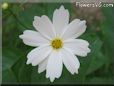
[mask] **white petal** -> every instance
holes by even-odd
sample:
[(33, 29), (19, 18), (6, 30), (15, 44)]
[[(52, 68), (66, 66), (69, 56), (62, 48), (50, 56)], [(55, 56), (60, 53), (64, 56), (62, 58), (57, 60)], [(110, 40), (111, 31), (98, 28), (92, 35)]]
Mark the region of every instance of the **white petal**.
[(65, 9), (63, 5), (60, 7), (60, 8), (55, 10), (53, 16), (53, 24), (54, 24), (57, 35), (60, 35), (64, 28), (68, 25), (69, 21), (69, 14), (68, 10)]
[(37, 65), (45, 59), (46, 59), (49, 54), (50, 54), (51, 50), (50, 46), (46, 46), (44, 47), (40, 47), (33, 49), (29, 54), (28, 52), (27, 59), (28, 57), (27, 64), (31, 64), (30, 63), (34, 66), (36, 66)]
[(64, 41), (64, 47), (68, 48), (75, 54), (81, 56), (87, 56), (87, 53), (91, 52), (90, 51), (89, 47), (88, 49), (89, 44), (86, 40), (78, 39), (72, 39)]
[(53, 25), (47, 16), (43, 15), (42, 17), (35, 16), (34, 18), (33, 25), (36, 29), (37, 30), (45, 37), (49, 39), (50, 39), (55, 36), (55, 33)]
[(47, 62), (48, 62), (48, 58), (45, 59), (45, 60), (40, 63), (38, 69), (38, 73), (40, 73), (46, 70)]
[(40, 33), (35, 31), (29, 30), (25, 30), (23, 34), (19, 36), (23, 41), (26, 45), (32, 46), (36, 46), (34, 47), (44, 44), (49, 44), (49, 40), (46, 39), (39, 34)]
[(68, 71), (72, 74), (77, 73), (78, 73), (78, 70), (80, 66), (79, 60), (77, 58), (71, 51), (65, 48), (62, 52), (62, 56), (63, 62)]
[(61, 53), (59, 52), (53, 51), (51, 55), (50, 54), (49, 58), (46, 70), (46, 78), (50, 78), (51, 83), (52, 82), (56, 79), (54, 78), (59, 78), (61, 76), (62, 72), (63, 65), (62, 62)]
[(78, 37), (85, 32), (86, 28), (86, 21), (85, 20), (83, 21), (78, 20), (80, 19), (76, 19), (72, 21), (64, 31), (62, 35), (63, 40), (64, 39), (73, 38), (77, 38)]

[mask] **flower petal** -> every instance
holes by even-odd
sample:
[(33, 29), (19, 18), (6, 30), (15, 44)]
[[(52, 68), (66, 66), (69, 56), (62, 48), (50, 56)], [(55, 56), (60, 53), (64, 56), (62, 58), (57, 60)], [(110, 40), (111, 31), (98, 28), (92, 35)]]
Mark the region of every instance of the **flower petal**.
[(29, 30), (25, 30), (23, 34), (19, 36), (23, 41), (26, 45), (32, 46), (36, 46), (34, 47), (44, 44), (49, 44), (49, 40), (46, 39), (40, 35), (41, 34), (35, 31)]
[(36, 66), (37, 65), (45, 59), (47, 58), (47, 57), (51, 52), (50, 46), (46, 46), (44, 47), (39, 47), (32, 50), (27, 56), (28, 60), (27, 59), (27, 64), (31, 64), (30, 63), (34, 66)]
[(85, 32), (86, 28), (86, 23), (85, 25), (86, 21), (85, 20), (81, 21), (78, 19), (76, 19), (72, 21), (64, 31), (62, 35), (63, 40), (64, 39), (73, 38), (77, 38), (78, 37)]
[(37, 30), (45, 37), (49, 39), (50, 39), (56, 35), (54, 30), (54, 26), (53, 25), (47, 16), (43, 15), (42, 17), (35, 16), (34, 18), (33, 25), (36, 29)]
[(75, 54), (79, 56), (87, 56), (87, 53), (91, 52), (90, 51), (89, 47), (88, 49), (89, 44), (86, 40), (78, 39), (69, 39), (71, 40), (64, 41), (64, 47), (68, 48)]
[(59, 78), (61, 76), (62, 72), (63, 65), (62, 62), (61, 53), (59, 52), (53, 51), (51, 55), (50, 54), (49, 58), (46, 70), (46, 77), (51, 79), (49, 80), (52, 82), (56, 79), (54, 78)]
[(38, 69), (38, 73), (40, 73), (46, 70), (48, 59), (47, 57), (46, 59), (42, 61), (39, 65)]
[(63, 62), (68, 71), (72, 74), (77, 73), (78, 73), (78, 70), (80, 66), (79, 60), (77, 58), (71, 51), (65, 48), (64, 49), (62, 52), (62, 56)]
[(53, 16), (53, 24), (54, 24), (57, 35), (59, 36), (65, 27), (68, 25), (69, 21), (69, 14), (68, 10), (65, 9), (63, 5), (60, 7), (60, 8), (55, 10)]

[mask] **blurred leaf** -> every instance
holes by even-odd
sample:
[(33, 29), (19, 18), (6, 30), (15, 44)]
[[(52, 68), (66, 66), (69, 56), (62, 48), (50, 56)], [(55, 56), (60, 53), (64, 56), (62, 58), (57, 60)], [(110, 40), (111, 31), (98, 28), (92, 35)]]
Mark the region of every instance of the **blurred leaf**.
[(49, 84), (51, 82), (47, 79), (46, 78), (46, 73), (44, 72), (40, 74), (38, 72), (38, 67), (36, 66), (37, 67), (32, 67), (31, 80), (31, 84)]
[(93, 72), (103, 66), (107, 61), (106, 57), (100, 52), (100, 54), (98, 51), (98, 54), (92, 58), (92, 60), (87, 71), (87, 74), (89, 74)]
[[(45, 3), (47, 4), (41, 3), (37, 3), (39, 4), (34, 3), (34, 7), (32, 4), (25, 4), (25, 8), (24, 6), (23, 9), (17, 16), (20, 21), (26, 26), (29, 27), (24, 29), (32, 29), (33, 28), (33, 24), (34, 16), (40, 16), (45, 15), (49, 17), (49, 19), (53, 20), (52, 19), (54, 10), (57, 9), (59, 9), (62, 4), (62, 3), (57, 3), (59, 4), (53, 3)], [(64, 3), (66, 4), (63, 3), (65, 7), (67, 9), (69, 9), (70, 14), (72, 11), (72, 9), (70, 8), (72, 8), (70, 3)], [(29, 13), (29, 17), (28, 15)]]
[[(21, 21), (23, 24), (23, 25), (27, 26), (22, 28), (26, 29), (32, 29), (33, 27), (32, 22), (33, 24), (34, 16), (39, 16), (43, 15), (45, 11), (43, 6), (40, 4), (38, 4), (34, 3), (34, 7), (32, 4), (26, 4), (22, 6), (24, 6), (23, 9), (17, 16), (20, 22)], [(27, 27), (29, 28), (26, 28)]]
[[(2, 62), (3, 66), (2, 64), (3, 70), (9, 69), (14, 65), (12, 64), (16, 64), (15, 63), (19, 58), (20, 57), (16, 55), (19, 55), (20, 51), (19, 53), (18, 50), (14, 49), (16, 50), (10, 49), (10, 50), (7, 48), (3, 48), (3, 54), (2, 58), (3, 64)], [(16, 53), (16, 51), (17, 51), (17, 52)], [(15, 52), (15, 53), (14, 54), (14, 52)]]
[[(101, 60), (102, 63), (102, 59), (99, 59), (100, 61), (98, 63), (98, 60), (96, 60), (94, 59), (98, 59), (97, 57), (98, 53), (102, 53), (100, 51), (102, 45), (102, 41), (97, 37), (94, 39), (90, 39), (92, 40), (96, 40), (90, 44), (90, 47), (91, 51), (88, 55), (88, 56), (83, 58), (81, 57), (79, 58), (81, 63), (80, 70), (79, 68), (78, 80), (81, 80), (83, 83), (85, 79), (87, 74), (94, 72), (96, 70), (102, 66), (100, 62)], [(98, 65), (95, 64), (97, 63)], [(96, 61), (94, 62), (94, 60)]]
[(14, 84), (18, 84), (17, 80), (12, 70), (10, 69), (6, 69), (8, 70), (4, 70), (2, 71), (2, 75), (3, 79), (2, 77), (2, 83), (5, 84), (9, 84), (13, 83)]
[(103, 38), (102, 36), (103, 45), (102, 49), (104, 54), (107, 58), (107, 62), (105, 71), (108, 72), (110, 67), (111, 67), (112, 70), (110, 72), (111, 74), (112, 72), (114, 77), (114, 69), (113, 70), (114, 66), (114, 57), (113, 59), (114, 53), (114, 45), (113, 47), (114, 41), (114, 33), (113, 35), (114, 31), (114, 26), (113, 21), (114, 23), (114, 18), (113, 13), (114, 15), (114, 9), (113, 11), (114, 8), (114, 7), (112, 8), (102, 8), (102, 12), (104, 13), (104, 20), (100, 25), (100, 29), (101, 27)]
[[(113, 13), (114, 14), (113, 8), (104, 8), (102, 9), (105, 17), (104, 21), (100, 24), (102, 25), (100, 26), (103, 34), (103, 38), (105, 50), (106, 49), (108, 50), (104, 53), (108, 53), (113, 56), (114, 55), (113, 51), (114, 53), (114, 46), (113, 48), (114, 40), (113, 36), (114, 37), (113, 31), (114, 33), (114, 28), (113, 30), (114, 26), (114, 23), (113, 25), (114, 19)], [(109, 17), (110, 15), (111, 17), (112, 18)]]
[(101, 49), (102, 45), (102, 41), (100, 39), (96, 39), (96, 40), (93, 44), (92, 46), (91, 44), (92, 49), (91, 47), (92, 52), (91, 50), (91, 55), (87, 57), (90, 57), (91, 61), (89, 64), (89, 66), (87, 70), (87, 74), (89, 74), (93, 72), (99, 68), (104, 64), (108, 62), (107, 61), (106, 57), (102, 54)]
[[(87, 33), (89, 32), (86, 33), (80, 37), (83, 39), (86, 39), (90, 44), (90, 46), (89, 46), (91, 50), (92, 51), (88, 54), (87, 59), (87, 60), (91, 62), (92, 63), (88, 65), (94, 64), (93, 63), (95, 59), (97, 60), (98, 58), (102, 63), (102, 59), (105, 59), (103, 56), (104, 56), (101, 50), (103, 42), (102, 43), (102, 39), (101, 41), (100, 39), (97, 35), (96, 33)], [(84, 60), (84, 58), (81, 58), (81, 60)], [(98, 61), (95, 61), (95, 63), (97, 62), (100, 63)], [(102, 58), (102, 57), (103, 57), (104, 58)], [(85, 59), (86, 61), (86, 58)], [(104, 62), (104, 61), (103, 60), (103, 62)]]
[(90, 77), (88, 78), (87, 79), (87, 80), (85, 84), (98, 84), (96, 85), (101, 84), (107, 84), (114, 85), (114, 80), (113, 82), (114, 78), (106, 77), (93, 77), (95, 78)]
[(102, 8), (102, 11), (106, 19), (106, 22), (112, 26), (114, 26), (113, 22), (114, 20), (114, 15), (113, 17), (114, 11), (114, 7), (108, 7), (106, 8)]
[(30, 84), (29, 83), (31, 79), (31, 69), (32, 67), (27, 65), (26, 62), (27, 61), (23, 59), (19, 60), (23, 63), (20, 64), (22, 64), (20, 68), (19, 69), (19, 75), (18, 73), (19, 78), (19, 82), (23, 84), (24, 83)]

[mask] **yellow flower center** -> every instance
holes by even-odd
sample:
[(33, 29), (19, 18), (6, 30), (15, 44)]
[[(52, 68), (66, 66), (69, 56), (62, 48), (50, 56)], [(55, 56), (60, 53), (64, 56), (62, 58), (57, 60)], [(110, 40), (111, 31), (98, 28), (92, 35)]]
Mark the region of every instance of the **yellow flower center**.
[(58, 49), (62, 48), (63, 44), (61, 39), (57, 38), (56, 38), (52, 40), (51, 43), (52, 48), (57, 50)]

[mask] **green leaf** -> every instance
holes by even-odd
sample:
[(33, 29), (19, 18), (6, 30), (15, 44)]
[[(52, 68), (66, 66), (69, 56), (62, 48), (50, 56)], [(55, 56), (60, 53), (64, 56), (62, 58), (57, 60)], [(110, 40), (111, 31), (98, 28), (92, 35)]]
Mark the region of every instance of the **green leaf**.
[(101, 84), (101, 85), (104, 84), (109, 84), (107, 85), (111, 84), (109, 85), (114, 85), (114, 80), (113, 82), (114, 78), (108, 77), (104, 77), (106, 76), (102, 77), (88, 77), (85, 84), (98, 84), (96, 85)]
[[(10, 50), (7, 48), (3, 48), (3, 53), (2, 62), (3, 60), (2, 64), (3, 70), (9, 69), (14, 65), (12, 64), (16, 64), (15, 63), (19, 58), (20, 57), (16, 55), (21, 55), (18, 53), (20, 52), (15, 49), (13, 52), (13, 49), (10, 48)], [(14, 54), (14, 52), (15, 52), (15, 53)]]
[(100, 39), (96, 39), (96, 40), (93, 44), (92, 46), (91, 44), (91, 52), (89, 56), (88, 56), (91, 60), (88, 66), (87, 70), (87, 74), (89, 74), (93, 72), (99, 68), (104, 64), (106, 63), (106, 59), (104, 55), (102, 54), (101, 49), (102, 45), (102, 41)]
[[(27, 26), (22, 28), (26, 29), (31, 29), (33, 28), (33, 27), (32, 23), (33, 25), (34, 16), (39, 16), (44, 15), (45, 9), (44, 11), (44, 6), (41, 4), (35, 4), (35, 2), (33, 7), (33, 4), (24, 4), (25, 7), (22, 7), (25, 9), (22, 9), (20, 13), (17, 15), (16, 15), (20, 22), (22, 22), (24, 26)], [(19, 6), (18, 5), (18, 7), (19, 7)], [(28, 28), (26, 28), (26, 27), (27, 27)]]
[(22, 83), (26, 84), (29, 83), (31, 79), (31, 75), (32, 67), (31, 66), (26, 64), (27, 59), (26, 55), (28, 52), (29, 51), (26, 52), (19, 56), (21, 57), (14, 63), (16, 64), (13, 64), (12, 69), (14, 72), (14, 73), (17, 78), (19, 83), (24, 84)]
[[(53, 14), (55, 10), (55, 9), (59, 9), (61, 5), (64, 5), (66, 9), (68, 9), (71, 14), (72, 10), (71, 7), (72, 9), (72, 7), (70, 3), (45, 3), (47, 4), (43, 3), (36, 3), (38, 4), (34, 3), (34, 7), (33, 4), (24, 4), (24, 8), (23, 6), (24, 9), (20, 11), (18, 15), (16, 13), (16, 15), (20, 22), (22, 22), (24, 26), (27, 26), (22, 28), (27, 29), (34, 29), (33, 24), (34, 16), (40, 16), (44, 15), (48, 16), (50, 20), (52, 20)], [(18, 7), (20, 6), (18, 5), (17, 5)]]
[(29, 84), (29, 83), (31, 79), (31, 71), (32, 67), (27, 65), (26, 62), (27, 61), (22, 58), (20, 61), (23, 62), (20, 64), (22, 64), (20, 68), (18, 66), (19, 70), (18, 77), (19, 78), (19, 82), (23, 84)]
[(47, 79), (46, 78), (46, 73), (44, 72), (40, 74), (38, 72), (38, 67), (36, 66), (37, 67), (32, 67), (31, 80), (31, 84), (49, 84), (51, 82)]
[(12, 70), (11, 69), (7, 69), (7, 70), (2, 71), (2, 84), (9, 84), (13, 83), (14, 84), (18, 84), (17, 80)]
[[(113, 30), (114, 26), (114, 23), (113, 25), (114, 19), (113, 13), (114, 14), (113, 8), (103, 8), (102, 10), (104, 14), (105, 19), (104, 20), (101, 24), (100, 26), (102, 31), (104, 44), (104, 50), (106, 50), (105, 54), (106, 52), (109, 56), (113, 57), (114, 55), (113, 51), (114, 53), (114, 46), (113, 48), (114, 40), (113, 36), (114, 37), (113, 31), (114, 33), (114, 28)], [(109, 17), (110, 15), (111, 17), (112, 18)]]
[(114, 33), (113, 35), (114, 29), (114, 23), (113, 25), (114, 19), (114, 15), (113, 17), (114, 12), (114, 10), (113, 12), (114, 7), (112, 8), (102, 8), (102, 12), (104, 13), (104, 21), (102, 21), (102, 24), (101, 22), (100, 27), (102, 31), (102, 38), (101, 38), (103, 42), (103, 45), (102, 50), (107, 59), (107, 63), (105, 67), (105, 71), (107, 71), (108, 73), (110, 66), (111, 68), (110, 73), (113, 73), (114, 76), (114, 69), (113, 71), (114, 65), (114, 61), (113, 63), (114, 59), (113, 57), (114, 55), (114, 45), (113, 47), (114, 41)]
[[(96, 36), (94, 43), (93, 41), (90, 45), (91, 52), (87, 55), (89, 56), (83, 58), (81, 57), (79, 58), (81, 63), (80, 69), (79, 70), (79, 74), (77, 75), (78, 77), (77, 76), (78, 79), (76, 80), (80, 80), (77, 82), (81, 81), (80, 84), (82, 82), (83, 84), (87, 75), (92, 73), (98, 69), (98, 68), (102, 67), (102, 65), (106, 62), (101, 60), (103, 59), (105, 59), (100, 56), (98, 56), (98, 52), (101, 56), (102, 54), (100, 50), (102, 45), (102, 41), (97, 37)], [(99, 58), (100, 61), (98, 61)], [(103, 62), (102, 64), (100, 63)], [(93, 38), (92, 40), (94, 40)]]
[(89, 74), (95, 71), (100, 68), (105, 64), (106, 64), (107, 60), (105, 56), (104, 56), (101, 52), (96, 55), (97, 56), (92, 57), (92, 59), (89, 66), (87, 70), (87, 74)]

